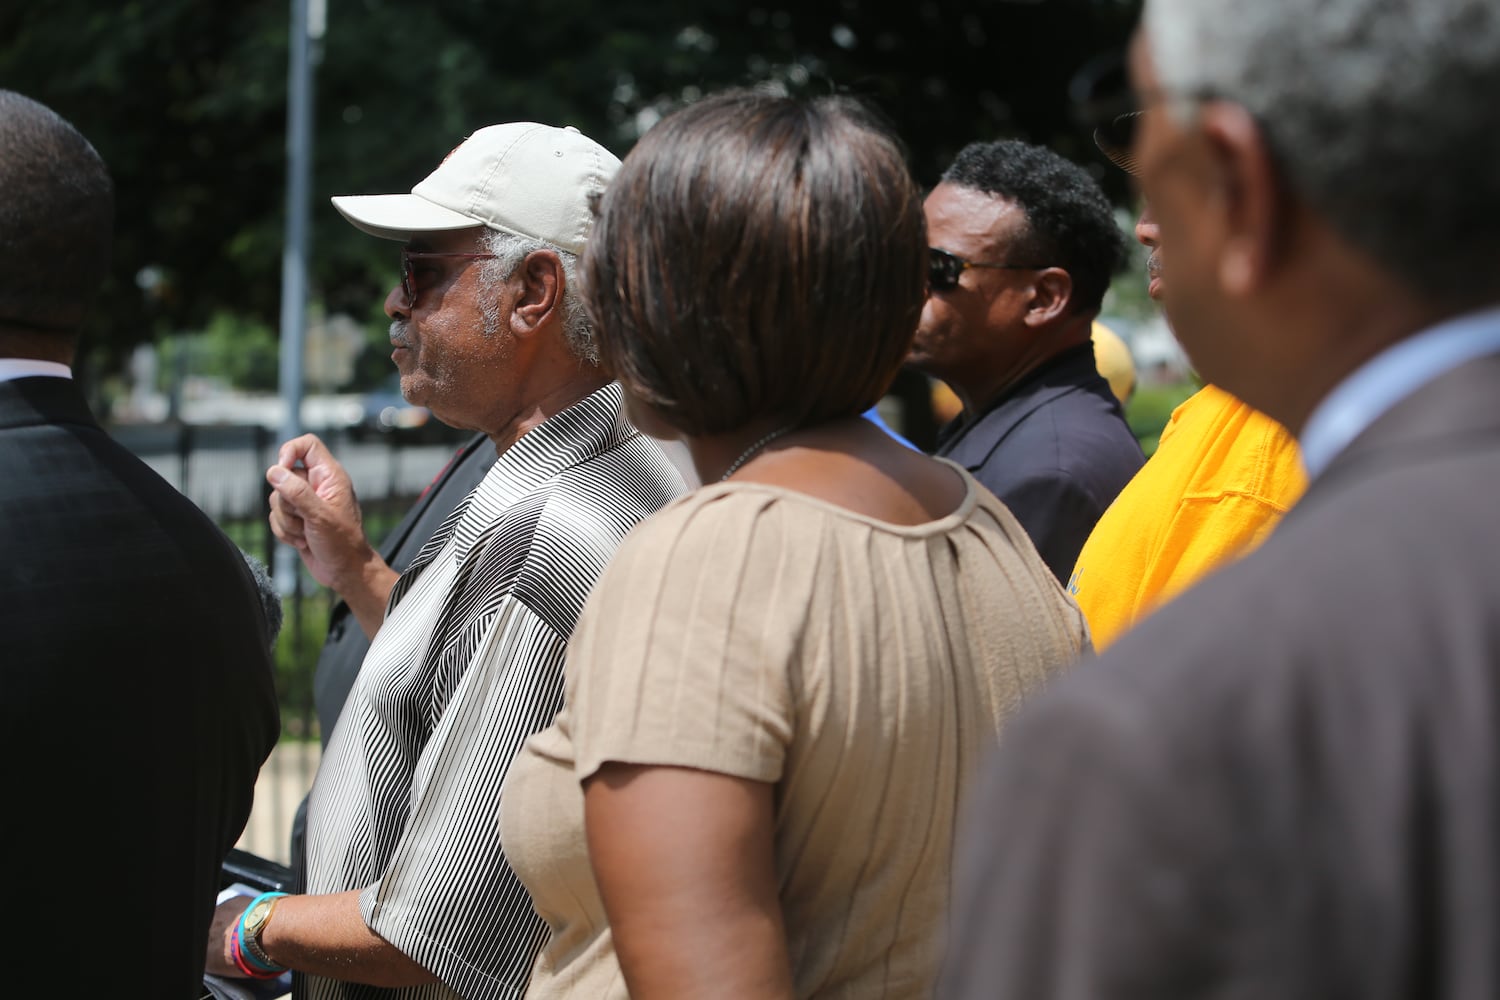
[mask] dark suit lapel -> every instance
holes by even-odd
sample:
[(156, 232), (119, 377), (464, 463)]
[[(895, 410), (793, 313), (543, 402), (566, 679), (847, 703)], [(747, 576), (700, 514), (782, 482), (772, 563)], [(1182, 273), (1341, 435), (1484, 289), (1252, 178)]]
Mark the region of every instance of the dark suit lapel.
[(411, 506), (403, 518), (381, 543), (382, 556), (389, 562), (393, 561), (394, 555), (405, 546), (411, 533), (426, 510), (427, 495), (435, 495), (443, 489), (449, 478), (467, 462), (475, 450), (481, 446), (494, 447), (487, 435), (477, 434), (455, 454), (424, 491), (424, 496)]
[[(397, 526), (385, 537), (380, 547), (382, 558), (400, 573), (394, 589), (396, 597), (405, 593), (415, 576), (415, 570), (425, 567), (446, 539), (467, 505), (464, 499), (460, 499), (455, 510), (448, 513), (433, 533), (405, 566), (397, 556), (402, 552), (418, 524), (423, 522), (431, 504), (448, 485), (453, 476), (468, 468), (470, 460), (479, 447), (494, 447), (487, 435), (477, 433), (466, 445), (459, 449), (423, 492), (422, 496), (409, 509)], [(330, 613), (330, 626), (351, 613), (346, 603), (339, 598)]]
[(419, 574), (444, 546), (469, 508), (472, 497), (471, 491), (444, 520), (432, 537), (427, 540), (406, 569), (402, 571), (392, 590), (388, 601), (387, 608), (393, 607), (406, 592)]

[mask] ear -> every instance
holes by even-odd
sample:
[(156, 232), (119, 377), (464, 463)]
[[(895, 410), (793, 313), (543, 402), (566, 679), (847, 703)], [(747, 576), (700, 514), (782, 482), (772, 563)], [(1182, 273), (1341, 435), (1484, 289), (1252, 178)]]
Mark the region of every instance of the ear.
[(1063, 268), (1049, 267), (1037, 272), (1030, 289), (1031, 294), (1024, 320), (1028, 326), (1039, 327), (1055, 321), (1067, 312), (1071, 303), (1072, 289), (1071, 275)]
[(1211, 102), (1202, 109), (1201, 131), (1207, 141), (1214, 170), (1223, 226), (1218, 272), (1221, 287), (1225, 294), (1239, 298), (1264, 285), (1281, 264), (1286, 241), (1285, 197), (1266, 139), (1252, 115), (1240, 105), (1224, 102)]
[(561, 260), (555, 252), (548, 250), (537, 250), (528, 255), (517, 268), (515, 275), (522, 287), (511, 311), (511, 327), (517, 336), (527, 336), (540, 330), (554, 314), (560, 312), (566, 279)]

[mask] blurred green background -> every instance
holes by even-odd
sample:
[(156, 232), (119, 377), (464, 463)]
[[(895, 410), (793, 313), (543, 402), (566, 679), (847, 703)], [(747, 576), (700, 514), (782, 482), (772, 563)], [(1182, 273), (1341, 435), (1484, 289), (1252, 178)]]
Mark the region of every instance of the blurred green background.
[[(672, 108), (725, 85), (757, 85), (803, 94), (851, 91), (879, 105), (905, 140), (918, 182), (931, 186), (960, 147), (971, 141), (1015, 136), (1047, 145), (1091, 170), (1118, 206), (1121, 227), (1130, 230), (1136, 205), (1127, 177), (1100, 156), (1079, 112), (1075, 82), (1123, 48), (1139, 14), (1139, 0), (934, 0), (899, 6), (865, 0), (581, 2), (524, 5), (473, 0), (326, 0), (314, 52), (307, 392), (391, 394), (386, 321), (380, 306), (397, 270), (395, 249), (348, 226), (327, 201), (334, 194), (409, 190), (452, 147), (477, 127), (508, 119), (575, 125), (623, 156), (645, 130)], [(285, 226), (290, 2), (52, 0), (49, 4), (8, 4), (0, 15), (0, 85), (39, 99), (76, 124), (108, 162), (117, 187), (117, 235), (112, 273), (85, 332), (78, 373), (105, 420), (146, 419), (128, 406), (142, 391), (173, 395), (173, 416), (184, 392), (274, 395), (278, 387), (282, 260)], [(1132, 242), (1134, 258), (1109, 291), (1102, 319), (1130, 342), (1141, 373), (1127, 416), (1148, 453), (1173, 408), (1197, 387), (1143, 287), (1144, 252)], [(904, 372), (896, 426), (922, 444), (936, 426), (923, 377)], [(286, 656), (302, 660), (320, 644), (327, 609), (308, 603), (289, 624)], [(258, 516), (226, 526), (256, 552), (266, 529)], [(410, 499), (397, 497), (390, 512), (371, 511), (371, 536)], [(338, 362), (319, 361), (318, 351), (338, 353)]]
[[(313, 52), (313, 157), (309, 260), (310, 337), (324, 319), (346, 319), (360, 341), (342, 363), (309, 373), (309, 391), (370, 390), (389, 374), (382, 300), (397, 270), (393, 247), (354, 231), (327, 203), (331, 194), (406, 191), (476, 127), (510, 119), (574, 125), (623, 156), (642, 132), (673, 107), (723, 85), (764, 85), (793, 93), (854, 92), (880, 105), (907, 143), (916, 178), (930, 186), (958, 149), (970, 141), (1015, 136), (1048, 145), (1091, 169), (1119, 205), (1126, 228), (1134, 209), (1127, 178), (1099, 155), (1078, 116), (1069, 83), (1125, 44), (1139, 14), (1139, 0), (936, 0), (898, 6), (866, 0), (579, 2), (524, 4), (460, 0), (327, 0)], [(85, 335), (79, 373), (101, 413), (109, 417), (124, 394), (133, 350), (144, 342), (160, 348), (153, 376), (161, 386), (192, 373), (241, 389), (274, 390), (286, 197), (289, 2), (183, 0), (54, 0), (46, 4), (7, 4), (0, 16), (0, 85), (39, 99), (79, 126), (110, 164), (118, 194), (116, 256), (111, 276)], [(1106, 319), (1136, 347), (1135, 328), (1150, 328), (1156, 344), (1147, 366), (1163, 351), (1136, 260), (1106, 302)]]

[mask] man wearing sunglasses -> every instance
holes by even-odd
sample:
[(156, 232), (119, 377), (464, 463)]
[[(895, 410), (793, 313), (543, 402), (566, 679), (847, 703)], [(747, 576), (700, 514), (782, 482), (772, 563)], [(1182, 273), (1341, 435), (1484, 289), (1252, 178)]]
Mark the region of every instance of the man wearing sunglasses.
[(965, 146), (926, 199), (930, 290), (908, 363), (950, 385), (964, 409), (939, 432), (936, 453), (964, 465), (1012, 510), (1059, 581), (1065, 581), (1094, 523), (1145, 459), (1115, 395), (1097, 370), (1091, 332), (1109, 283), (1125, 261), (1126, 244), (1104, 192), (1081, 168), (1046, 149), (1019, 141), (1007, 140)]
[(1457, 1000), (1500, 996), (1500, 684), (1500, 306), (1500, 6), (1491, 0), (1147, 0), (1129, 63), (1138, 106), (1149, 108), (1131, 145), (1140, 183), (1170, 254), (1164, 297), (1177, 336), (1203, 376), (1283, 424), (1298, 440), (1309, 480), (1304, 495), (1256, 550), (1212, 573), (1021, 706), (978, 787), (972, 837), (960, 852), (953, 963), (944, 998), (1165, 998)]
[(487, 434), (496, 461), (398, 577), (363, 536), (348, 475), (311, 434), (284, 444), (271, 470), (273, 530), (297, 550), (314, 577), (340, 594), (372, 642), (327, 745), (308, 800), (302, 892), (222, 913), (223, 935), (209, 947), (219, 973), (270, 977), (290, 967), (298, 998), (520, 996), (546, 929), (501, 854), (495, 826), (500, 788), (512, 757), (527, 736), (550, 723), (561, 702), (561, 672), (568, 636), (594, 579), (630, 526), (686, 490), (681, 475), (660, 447), (628, 423), (619, 387), (602, 373), (578, 292), (575, 264), (593, 224), (592, 203), (618, 168), (618, 158), (574, 129), (513, 122), (477, 130), (408, 194), (336, 197), (333, 204), (354, 226), (399, 244), (399, 278), (384, 302), (404, 396), (446, 423)]

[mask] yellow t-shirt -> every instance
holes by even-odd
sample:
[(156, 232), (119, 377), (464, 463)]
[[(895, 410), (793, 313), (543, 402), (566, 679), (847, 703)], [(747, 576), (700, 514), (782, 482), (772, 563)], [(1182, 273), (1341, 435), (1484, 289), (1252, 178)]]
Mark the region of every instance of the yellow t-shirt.
[(1161, 436), (1158, 448), (1100, 518), (1081, 551), (1068, 585), (1089, 622), (1095, 648), (1101, 649), (1150, 611), (1228, 558), (1244, 553), (1260, 542), (1304, 491), (1306, 480), (1297, 443), (1280, 424), (1211, 384), (1177, 406)]

